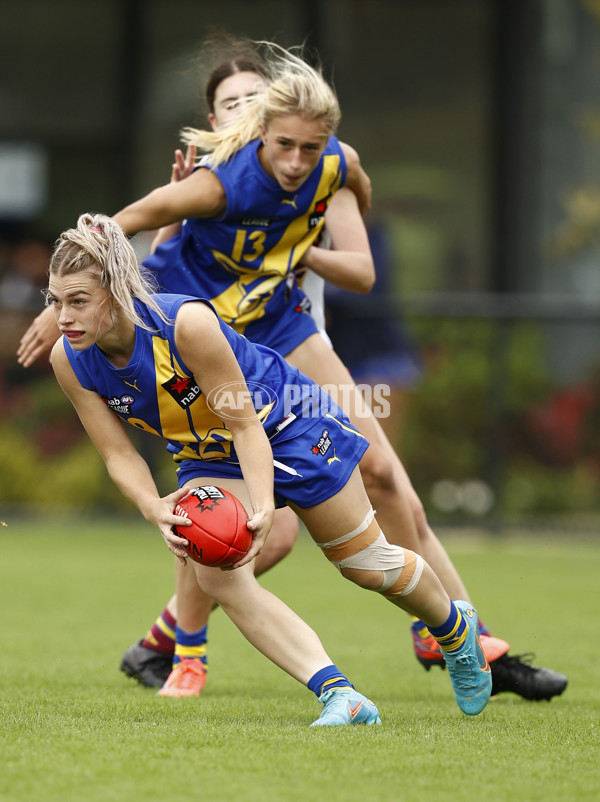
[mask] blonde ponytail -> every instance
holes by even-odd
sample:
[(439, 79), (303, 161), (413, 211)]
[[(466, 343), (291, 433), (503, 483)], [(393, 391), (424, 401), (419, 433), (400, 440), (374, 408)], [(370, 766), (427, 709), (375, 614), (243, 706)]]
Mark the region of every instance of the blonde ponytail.
[(152, 296), (157, 289), (151, 274), (140, 266), (132, 246), (120, 226), (107, 215), (86, 213), (79, 216), (76, 228), (64, 231), (55, 243), (49, 270), (50, 275), (63, 276), (89, 270), (97, 273), (102, 287), (107, 291), (113, 308), (120, 307), (130, 321), (146, 330), (150, 328), (140, 318), (135, 309), (134, 299), (138, 299), (156, 312), (166, 322), (166, 317)]

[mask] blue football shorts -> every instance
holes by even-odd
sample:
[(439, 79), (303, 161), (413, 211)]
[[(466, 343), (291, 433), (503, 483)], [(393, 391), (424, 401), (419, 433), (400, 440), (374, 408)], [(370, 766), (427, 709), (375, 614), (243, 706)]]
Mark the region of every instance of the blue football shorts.
[(248, 324), (242, 333), (252, 342), (264, 345), (276, 351), (285, 357), (300, 344), (318, 331), (317, 325), (310, 313), (310, 302), (301, 290), (295, 285), (289, 294), (287, 302), (278, 304), (277, 310)]
[[(276, 507), (283, 507), (288, 500), (301, 508), (312, 507), (332, 497), (344, 487), (369, 445), (368, 440), (354, 428), (342, 411), (338, 409), (317, 418), (306, 427), (306, 419), (297, 419), (270, 439), (274, 461), (274, 492)], [(183, 486), (187, 481), (205, 476), (215, 477), (243, 478), (239, 463), (220, 461), (184, 460), (179, 465), (177, 472), (179, 487)], [(294, 433), (295, 425), (298, 433)]]

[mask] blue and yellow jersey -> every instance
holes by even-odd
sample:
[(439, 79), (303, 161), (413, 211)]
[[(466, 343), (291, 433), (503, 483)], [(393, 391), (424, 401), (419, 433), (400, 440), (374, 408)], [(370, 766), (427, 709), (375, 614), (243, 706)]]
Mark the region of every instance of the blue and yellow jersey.
[(310, 307), (294, 280), (293, 270), (309, 246), (315, 243), (323, 229), (325, 212), (333, 194), (346, 182), (346, 161), (337, 138), (331, 137), (314, 171), (295, 193), (286, 192), (260, 165), (258, 155), (260, 140), (253, 141), (236, 153), (230, 160), (214, 169), (225, 190), (227, 201), (225, 214), (219, 219), (194, 218), (186, 221), (178, 235), (162, 245), (144, 263), (157, 277), (162, 291), (182, 293), (210, 300), (223, 320), (255, 342), (263, 343), (285, 354), (317, 330), (308, 312)]
[[(99, 394), (110, 409), (128, 424), (167, 440), (167, 448), (177, 463), (183, 460), (224, 460), (237, 462), (231, 435), (226, 423), (228, 410), (243, 402), (249, 392), (257, 413), (268, 435), (276, 433), (281, 422), (290, 412), (299, 414), (293, 430), (299, 434), (311, 425), (310, 418), (303, 417), (302, 407), (315, 401), (313, 384), (274, 351), (251, 343), (220, 320), (221, 329), (236, 357), (245, 379), (245, 387), (225, 385), (213, 391), (210, 398), (206, 397), (178, 352), (175, 342), (174, 320), (181, 305), (198, 299), (180, 295), (155, 295), (155, 299), (171, 323), (167, 323), (154, 311), (136, 300), (136, 308), (142, 320), (151, 330), (137, 326), (133, 354), (126, 368), (115, 368), (96, 345), (82, 351), (76, 351), (64, 340), (65, 351), (77, 378), (83, 387)], [(202, 346), (199, 342), (200, 358)]]

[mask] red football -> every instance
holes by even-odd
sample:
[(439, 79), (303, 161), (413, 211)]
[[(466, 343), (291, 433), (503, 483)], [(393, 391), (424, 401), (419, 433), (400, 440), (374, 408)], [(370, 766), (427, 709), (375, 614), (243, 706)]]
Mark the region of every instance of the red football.
[(192, 526), (173, 527), (175, 534), (189, 541), (189, 546), (183, 547), (194, 561), (207, 566), (229, 566), (240, 560), (248, 551), (252, 542), (252, 536), (246, 525), (248, 516), (241, 502), (229, 491), (213, 486), (204, 486), (190, 489), (190, 494), (177, 504), (174, 513), (192, 520)]

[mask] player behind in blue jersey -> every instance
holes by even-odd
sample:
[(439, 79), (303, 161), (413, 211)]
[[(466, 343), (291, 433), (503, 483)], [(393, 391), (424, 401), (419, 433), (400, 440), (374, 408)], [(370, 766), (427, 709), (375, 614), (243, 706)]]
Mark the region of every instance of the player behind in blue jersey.
[[(377, 708), (354, 688), (326, 654), (316, 634), (278, 599), (257, 583), (251, 564), (266, 541), (277, 506), (288, 504), (298, 514), (318, 546), (347, 580), (382, 595), (398, 607), (420, 617), (441, 646), (459, 708), (470, 716), (483, 711), (491, 693), (491, 673), (479, 639), (476, 610), (466, 601), (451, 601), (430, 566), (416, 553), (388, 543), (374, 516), (357, 465), (368, 444), (330, 397), (273, 350), (251, 343), (220, 320), (209, 303), (185, 295), (153, 295), (126, 237), (114, 220), (102, 215), (81, 215), (76, 228), (63, 232), (56, 244), (50, 264), (48, 298), (62, 335), (53, 348), (51, 360), (57, 379), (74, 406), (83, 425), (104, 460), (111, 478), (151, 524), (156, 525), (171, 552), (185, 561), (184, 540), (173, 533), (173, 524), (187, 524), (172, 511), (188, 488), (209, 484), (225, 487), (241, 499), (248, 512), (253, 541), (249, 554), (230, 571), (193, 564), (199, 586), (218, 603), (250, 642), (277, 665), (316, 693), (324, 708), (315, 726), (379, 723)], [(148, 466), (125, 433), (122, 421), (164, 439), (177, 467), (179, 489), (161, 499)]]

